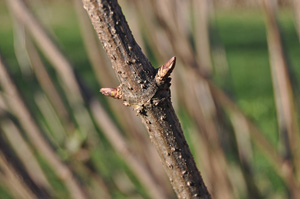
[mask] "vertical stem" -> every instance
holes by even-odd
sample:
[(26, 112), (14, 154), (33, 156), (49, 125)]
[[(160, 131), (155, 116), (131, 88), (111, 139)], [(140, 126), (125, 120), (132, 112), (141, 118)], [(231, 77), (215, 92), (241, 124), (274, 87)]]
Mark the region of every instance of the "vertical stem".
[(112, 66), (121, 84), (117, 89), (103, 89), (103, 93), (124, 100), (125, 104), (133, 107), (141, 118), (147, 128), (151, 140), (155, 146), (161, 158), (162, 163), (164, 167), (178, 198), (210, 198), (209, 194), (195, 163), (185, 139), (179, 122), (172, 106), (170, 95), (170, 80), (169, 76), (175, 65), (175, 58), (173, 58), (166, 64), (159, 69), (157, 73), (143, 53), (133, 37), (121, 9), (116, 0), (107, 1), (107, 0), (98, 1), (94, 0), (83, 0), (83, 4), (89, 15), (101, 42), (112, 62)]

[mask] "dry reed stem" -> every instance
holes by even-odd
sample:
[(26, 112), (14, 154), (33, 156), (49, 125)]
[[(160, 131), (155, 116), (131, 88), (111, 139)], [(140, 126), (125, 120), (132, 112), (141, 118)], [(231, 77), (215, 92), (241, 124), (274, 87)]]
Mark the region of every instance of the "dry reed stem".
[[(64, 128), (63, 125), (60, 120), (52, 105), (45, 94), (41, 92), (36, 92), (33, 96), (33, 102), (35, 103), (41, 114), (41, 119), (42, 117), (45, 121), (48, 127), (49, 128), (43, 128), (45, 131), (46, 136), (55, 147), (59, 148), (64, 145), (67, 137), (67, 133)], [(75, 147), (73, 147), (73, 151), (71, 153), (73, 152)]]
[[(65, 108), (63, 101), (51, 79), (41, 59), (30, 38), (28, 36), (26, 40), (26, 41), (29, 57), (31, 60), (32, 66), (34, 70), (38, 80), (39, 80), (40, 84), (46, 93), (50, 98), (50, 100), (53, 104), (55, 108), (55, 109), (64, 122), (64, 127), (67, 126), (67, 130), (66, 131), (67, 135), (70, 135), (75, 129), (75, 127), (71, 120), (69, 113)], [(89, 173), (91, 178), (101, 187), (103, 194), (104, 198), (110, 198), (109, 192), (102, 181), (102, 179), (98, 176), (94, 174)], [(90, 172), (85, 166), (81, 166), (81, 171), (84, 170), (87, 172)], [(79, 162), (74, 163), (79, 167), (82, 164)], [(59, 132), (60, 134), (63, 132)]]
[[(10, 145), (7, 142), (7, 140), (4, 135), (0, 128), (0, 147), (1, 155), (6, 160), (2, 160), (7, 163), (11, 169), (11, 170), (19, 180), (20, 182), (24, 187), (26, 189), (30, 192), (36, 197), (37, 197), (45, 199), (51, 198), (50, 197), (48, 193), (45, 189), (45, 188), (38, 184), (32, 179), (32, 175), (29, 174), (24, 167), (24, 166), (16, 156)], [(22, 155), (26, 155), (25, 153)]]
[(256, 199), (262, 198), (262, 197), (258, 189), (257, 183), (255, 183), (255, 180), (253, 174), (252, 161), (253, 163), (253, 154), (251, 142), (250, 129), (246, 120), (243, 116), (235, 112), (229, 112), (229, 116), (233, 127), (236, 139), (238, 150), (242, 172), (243, 177), (244, 177), (247, 188), (248, 196), (251, 198), (258, 198)]
[(0, 162), (1, 174), (0, 172), (1, 181), (5, 181), (5, 184), (9, 186), (10, 192), (15, 198), (24, 199), (33, 198), (36, 196), (32, 192), (26, 185), (26, 183), (22, 182), (22, 180), (16, 174), (12, 167), (9, 164), (1, 152), (0, 153)]
[[(269, 49), (271, 68), (272, 74), (273, 86), (275, 97), (279, 127), (282, 138), (283, 145), (285, 146), (285, 152), (286, 158), (291, 160), (294, 158), (297, 164), (296, 158), (297, 160), (299, 153), (299, 132), (295, 110), (292, 87), (289, 76), (288, 71), (288, 66), (284, 51), (282, 44), (281, 34), (279, 28), (276, 16), (275, 9), (272, 5), (272, 0), (264, 0), (264, 9), (266, 16), (267, 36)], [(296, 165), (293, 165), (297, 168), (300, 168)]]
[[(181, 25), (176, 25), (174, 21), (178, 20), (179, 16), (175, 15), (177, 14), (172, 14), (172, 12), (171, 8), (173, 4), (174, 3), (170, 2), (168, 4), (164, 1), (150, 0), (151, 4), (157, 20), (165, 31), (167, 35), (167, 39), (171, 42), (169, 42), (174, 50), (174, 51), (183, 63), (185, 65), (191, 65), (195, 66), (197, 63), (194, 52), (192, 50), (189, 44), (188, 38), (186, 36), (185, 25), (179, 24)], [(196, 67), (200, 67), (202, 66), (196, 65)], [(176, 17), (173, 19), (173, 16)], [(168, 20), (172, 19), (174, 20)]]
[(48, 181), (48, 180), (43, 172), (43, 171), (35, 157), (33, 152), (29, 145), (24, 139), (19, 130), (11, 120), (5, 119), (6, 120), (0, 122), (1, 125), (3, 129), (4, 134), (5, 134), (7, 139), (17, 155), (19, 157), (28, 173), (36, 184), (48, 190), (51, 190), (52, 188)]
[[(74, 157), (73, 158), (70, 164), (72, 168), (80, 173), (81, 176), (87, 176), (88, 180), (86, 180), (89, 186), (87, 186), (87, 190), (89, 194), (89, 198), (94, 199), (92, 198), (98, 199), (96, 198), (103, 199), (112, 199), (112, 196), (110, 192), (110, 185), (105, 182), (101, 175), (95, 168), (95, 167), (89, 159), (85, 162), (83, 162), (82, 157), (79, 156), (81, 155), (78, 155)], [(86, 153), (88, 151), (84, 151), (84, 149), (83, 148), (82, 153)], [(81, 156), (85, 156), (87, 154), (85, 154)]]
[[(216, 117), (216, 109), (214, 100), (209, 87), (208, 82), (202, 79), (198, 79), (196, 74), (195, 74), (190, 70), (186, 70), (181, 74), (185, 74), (185, 78), (190, 77), (189, 85), (190, 83), (194, 86), (191, 86), (191, 92), (189, 92), (190, 98), (189, 106), (188, 107), (191, 114), (197, 123), (198, 126), (201, 130), (202, 138), (208, 143), (209, 150), (208, 150), (210, 162), (209, 161), (212, 172), (211, 171), (212, 189), (212, 193), (215, 198), (228, 198), (228, 199), (233, 197), (233, 192), (232, 187), (229, 180), (230, 176), (226, 160), (225, 155), (221, 146), (220, 139), (217, 130), (222, 128), (220, 123)], [(212, 183), (216, 181), (220, 183)], [(190, 87), (187, 84), (186, 87)]]
[(84, 106), (84, 100), (82, 94), (80, 90), (80, 86), (77, 82), (73, 69), (69, 61), (63, 54), (49, 35), (45, 28), (41, 26), (38, 20), (37, 20), (26, 6), (22, 0), (10, 0), (9, 3), (10, 7), (17, 19), (21, 21), (32, 35), (35, 40), (40, 48), (52, 64), (52, 65), (56, 70), (60, 78), (63, 83), (63, 88), (65, 91), (67, 99), (71, 106), (77, 122), (80, 129), (81, 137), (87, 137), (90, 145), (96, 144), (98, 140), (97, 134), (91, 118), (87, 110)]
[[(209, 152), (211, 155), (211, 167), (213, 168), (215, 177), (212, 179), (219, 182), (219, 183), (213, 185), (215, 188), (215, 198), (227, 198), (229, 199), (233, 197), (233, 193), (232, 186), (229, 179), (230, 175), (228, 168), (228, 166), (224, 152), (221, 145), (220, 139), (218, 134), (218, 130), (221, 129), (220, 123), (217, 120), (216, 115), (214, 115), (210, 118), (208, 118), (204, 111), (205, 106), (199, 104), (205, 100), (200, 99), (194, 98), (198, 105), (197, 112), (195, 110), (194, 113), (196, 119), (201, 111), (206, 122), (205, 122), (204, 126), (205, 130), (203, 132), (205, 138), (209, 144), (209, 148), (210, 148)], [(204, 97), (204, 93), (208, 94), (209, 90), (197, 93)], [(194, 88), (199, 91), (199, 87)], [(206, 87), (208, 85), (202, 85)], [(214, 112), (211, 113), (215, 114)]]
[(42, 133), (34, 119), (31, 115), (19, 93), (16, 87), (6, 69), (6, 67), (2, 58), (0, 54), (0, 82), (2, 87), (9, 97), (9, 106), (19, 120), (21, 124), (26, 131), (28, 136), (32, 140), (33, 144), (46, 159), (49, 164), (58, 177), (64, 182), (70, 193), (74, 199), (82, 199), (86, 198), (85, 194), (82, 189), (81, 185), (77, 182), (73, 175), (71, 170), (61, 161), (52, 148), (42, 135)]
[(31, 65), (39, 83), (46, 94), (48, 98), (49, 98), (59, 117), (62, 121), (63, 125), (66, 129), (67, 134), (69, 134), (75, 130), (75, 126), (71, 119), (71, 118), (70, 114), (66, 108), (66, 106), (63, 101), (62, 98), (57, 90), (57, 89), (48, 72), (41, 58), (32, 42), (30, 37), (27, 34), (26, 39), (26, 47), (27, 51), (31, 64)]
[(296, 184), (295, 177), (288, 178), (284, 170), (285, 169), (286, 169), (288, 165), (286, 165), (284, 160), (283, 159), (277, 152), (274, 147), (266, 138), (263, 134), (253, 122), (244, 115), (244, 114), (236, 104), (221, 90), (219, 88), (212, 84), (210, 84), (211, 88), (212, 88), (213, 94), (218, 101), (229, 113), (232, 112), (239, 115), (243, 118), (245, 118), (245, 120), (250, 130), (250, 135), (254, 142), (262, 151), (273, 165), (276, 171), (282, 178), (285, 182), (285, 183), (289, 184), (289, 183), (293, 185), (293, 188)]
[[(293, 96), (292, 86), (290, 80), (288, 72), (288, 67), (282, 44), (281, 34), (279, 28), (278, 22), (277, 21), (275, 7), (272, 3), (276, 3), (271, 0), (263, 0), (263, 6), (266, 17), (267, 36), (270, 58), (272, 77), (276, 106), (278, 122), (279, 129), (281, 137), (281, 141), (284, 147), (284, 160), (287, 161), (285, 170), (283, 171), (287, 178), (288, 185), (292, 193), (292, 198), (297, 198), (299, 193), (299, 186), (292, 182), (298, 177), (300, 164), (299, 157), (300, 153), (299, 142), (300, 141), (299, 136), (298, 121), (295, 110), (295, 106)], [(296, 178), (294, 174), (294, 173), (296, 173)]]
[(208, 0), (203, 0), (199, 1), (197, 0), (193, 0), (192, 5), (193, 6), (194, 18), (195, 32), (194, 30), (196, 49), (200, 66), (204, 68), (204, 70), (211, 74), (212, 71), (211, 55), (210, 38), (209, 22), (210, 10), (210, 1)]

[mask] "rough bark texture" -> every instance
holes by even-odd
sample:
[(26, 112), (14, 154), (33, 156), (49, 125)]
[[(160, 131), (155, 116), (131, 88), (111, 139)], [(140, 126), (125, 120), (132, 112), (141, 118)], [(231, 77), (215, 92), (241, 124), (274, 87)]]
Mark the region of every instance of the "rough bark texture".
[(148, 130), (151, 139), (157, 150), (174, 189), (177, 194), (178, 198), (199, 198), (208, 199), (210, 196), (197, 168), (185, 139), (179, 122), (172, 106), (170, 98), (170, 74), (174, 68), (175, 64), (175, 57), (171, 58), (167, 63), (156, 70), (147, 59), (133, 37), (123, 14), (117, 0), (97, 0), (82, 0), (101, 42), (111, 60), (113, 68), (121, 84), (116, 89), (108, 88), (101, 89), (101, 92), (106, 95), (123, 100), (125, 105), (133, 107), (141, 118)]

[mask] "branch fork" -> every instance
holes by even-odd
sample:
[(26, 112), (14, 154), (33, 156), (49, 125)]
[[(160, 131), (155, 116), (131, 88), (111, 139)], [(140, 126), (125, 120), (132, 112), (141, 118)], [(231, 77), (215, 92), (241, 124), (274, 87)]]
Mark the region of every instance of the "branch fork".
[(170, 86), (169, 81), (170, 83), (170, 76), (175, 67), (176, 62), (176, 58), (174, 55), (172, 58), (168, 60), (165, 64), (159, 67), (153, 81), (155, 81), (156, 87), (152, 88), (156, 90), (153, 96), (152, 95), (150, 99), (148, 99), (146, 103), (140, 104), (131, 104), (127, 101), (125, 96), (123, 94), (122, 90), (122, 86), (120, 85), (116, 88), (101, 88), (100, 91), (103, 95), (117, 99), (121, 99), (124, 101), (124, 105), (129, 106), (133, 106), (134, 110), (141, 114), (142, 108), (145, 104), (149, 103), (151, 99), (155, 96), (158, 91), (168, 89)]

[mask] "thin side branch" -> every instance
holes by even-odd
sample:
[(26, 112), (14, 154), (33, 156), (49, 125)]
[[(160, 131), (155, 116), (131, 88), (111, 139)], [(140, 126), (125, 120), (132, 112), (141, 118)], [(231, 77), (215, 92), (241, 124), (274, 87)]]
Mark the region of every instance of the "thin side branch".
[(116, 89), (106, 88), (101, 90), (103, 94), (116, 98), (122, 99), (125, 105), (132, 106), (137, 112), (146, 126), (151, 140), (155, 146), (161, 158), (162, 163), (167, 173), (178, 198), (199, 198), (208, 199), (210, 196), (197, 168), (185, 139), (179, 122), (172, 106), (170, 95), (170, 75), (175, 66), (175, 57), (171, 58), (168, 62), (157, 70), (155, 70), (147, 59), (134, 39), (119, 5), (116, 0), (107, 1), (107, 0), (98, 1), (94, 0), (82, 0), (101, 42), (111, 60), (113, 68), (120, 82), (120, 86)]

